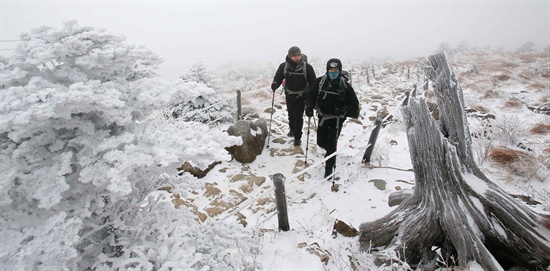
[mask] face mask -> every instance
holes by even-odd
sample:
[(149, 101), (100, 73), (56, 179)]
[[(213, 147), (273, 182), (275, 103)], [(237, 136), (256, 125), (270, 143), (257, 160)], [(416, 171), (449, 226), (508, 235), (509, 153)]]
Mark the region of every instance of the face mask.
[(328, 77), (332, 80), (336, 79), (339, 75), (339, 71), (335, 72), (328, 72)]

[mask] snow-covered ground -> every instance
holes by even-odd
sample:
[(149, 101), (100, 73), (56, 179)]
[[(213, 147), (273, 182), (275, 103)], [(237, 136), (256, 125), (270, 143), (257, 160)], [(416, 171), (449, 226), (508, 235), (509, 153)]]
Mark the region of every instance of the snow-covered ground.
[[(324, 166), (323, 159), (324, 151), (315, 144), (315, 120), (311, 120), (308, 139), (307, 117), (305, 121), (302, 147), (294, 147), (292, 138), (287, 137), (288, 125), (284, 96), (276, 91), (269, 146), (252, 163), (242, 164), (234, 160), (217, 165), (203, 180), (207, 185), (205, 189), (192, 192), (186, 202), (196, 207), (196, 213), (207, 223), (212, 220), (223, 220), (229, 223), (241, 223), (254, 235), (261, 248), (255, 260), (267, 270), (352, 270), (350, 259), (357, 259), (367, 269), (368, 255), (358, 254), (357, 237), (333, 236), (333, 225), (338, 219), (357, 229), (361, 223), (375, 220), (390, 212), (394, 207), (388, 207), (388, 196), (397, 190), (414, 188), (414, 180), (407, 139), (401, 116), (401, 103), (404, 91), (411, 89), (414, 83), (422, 84), (420, 58), (406, 62), (374, 63), (377, 77), (368, 83), (365, 75), (360, 73), (358, 64), (344, 62), (344, 66), (354, 67), (353, 85), (361, 102), (361, 114), (359, 119), (346, 121), (339, 139), (335, 183), (323, 180)], [(473, 149), (482, 170), (490, 179), (512, 194), (526, 196), (540, 203), (529, 206), (548, 215), (550, 208), (550, 115), (533, 113), (528, 107), (550, 103), (549, 57), (547, 53), (528, 58), (517, 54), (488, 53), (484, 54), (456, 54), (449, 57), (464, 92), (466, 107), (478, 110), (467, 114), (471, 132), (492, 133), (496, 136), (474, 138)], [(280, 172), (286, 177), (285, 185), (290, 231), (279, 231), (274, 198), (272, 175)], [(374, 123), (373, 118), (380, 111), (386, 111), (394, 117), (381, 129), (369, 167), (361, 162)], [(270, 123), (271, 92), (263, 88), (253, 99), (244, 99), (244, 108), (249, 107)], [(528, 159), (511, 163), (498, 163), (492, 159), (489, 150), (504, 147), (523, 152)], [(483, 116), (494, 114), (491, 126), (487, 126)], [(430, 94), (419, 88), (419, 93), (430, 101)], [(544, 133), (533, 133), (533, 127), (543, 127)], [(407, 75), (409, 66), (412, 74)]]

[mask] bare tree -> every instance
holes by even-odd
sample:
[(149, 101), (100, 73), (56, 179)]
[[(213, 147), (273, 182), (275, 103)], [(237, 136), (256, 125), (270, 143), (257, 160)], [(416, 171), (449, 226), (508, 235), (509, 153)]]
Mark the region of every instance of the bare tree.
[(401, 260), (405, 260), (412, 265), (418, 265), (422, 268), (435, 268), (438, 259), (454, 265), (466, 266), (474, 260), (485, 270), (501, 270), (509, 266), (521, 266), (532, 270), (550, 265), (550, 243), (549, 216), (537, 213), (514, 199), (485, 176), (476, 165), (472, 155), (470, 134), (463, 108), (464, 104), (461, 86), (447, 61), (446, 53), (441, 52), (429, 57), (428, 75), (433, 82), (440, 113), (440, 122), (435, 121), (431, 116), (425, 100), (412, 101), (409, 107), (404, 108), (404, 117), (406, 125), (410, 150), (416, 181), (416, 187), (414, 193), (392, 212), (379, 220), (361, 224), (359, 241), (361, 250), (378, 250), (378, 260), (381, 265), (387, 252), (395, 251)]

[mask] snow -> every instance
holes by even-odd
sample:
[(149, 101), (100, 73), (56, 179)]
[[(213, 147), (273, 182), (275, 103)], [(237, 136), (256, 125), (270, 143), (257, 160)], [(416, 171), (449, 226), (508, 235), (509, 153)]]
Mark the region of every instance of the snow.
[(489, 188), (488, 184), (483, 180), (479, 179), (478, 177), (473, 174), (469, 173), (465, 173), (461, 175), (464, 177), (464, 181), (478, 194), (480, 195), (484, 195)]

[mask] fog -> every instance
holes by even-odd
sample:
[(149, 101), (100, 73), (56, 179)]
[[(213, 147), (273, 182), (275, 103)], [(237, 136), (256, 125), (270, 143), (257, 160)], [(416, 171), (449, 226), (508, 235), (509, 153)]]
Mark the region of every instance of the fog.
[(77, 1), (73, 2), (59, 1), (11, 1), (1, 0), (0, 4), (1, 16), (0, 46), (2, 55), (9, 55), (17, 43), (6, 41), (18, 39), (20, 34), (44, 25), (61, 28), (64, 21), (75, 20), (81, 25), (107, 29), (111, 33), (125, 36), (130, 44), (143, 45), (161, 56), (165, 61), (160, 67), (160, 76), (167, 80), (174, 80), (188, 71), (191, 65), (201, 60), (211, 69), (223, 64), (246, 61), (278, 64), (283, 61), (289, 47), (297, 45), (310, 57), (325, 59), (336, 57), (346, 61), (389, 57), (396, 59), (427, 56), (437, 50), (440, 44), (447, 43), (453, 47), (465, 41), (472, 46), (498, 48), (512, 51), (528, 41), (534, 42), (539, 49), (550, 45), (550, 2), (546, 0), (540, 1), (358, 1), (351, 2), (319, 1), (202, 1)]

